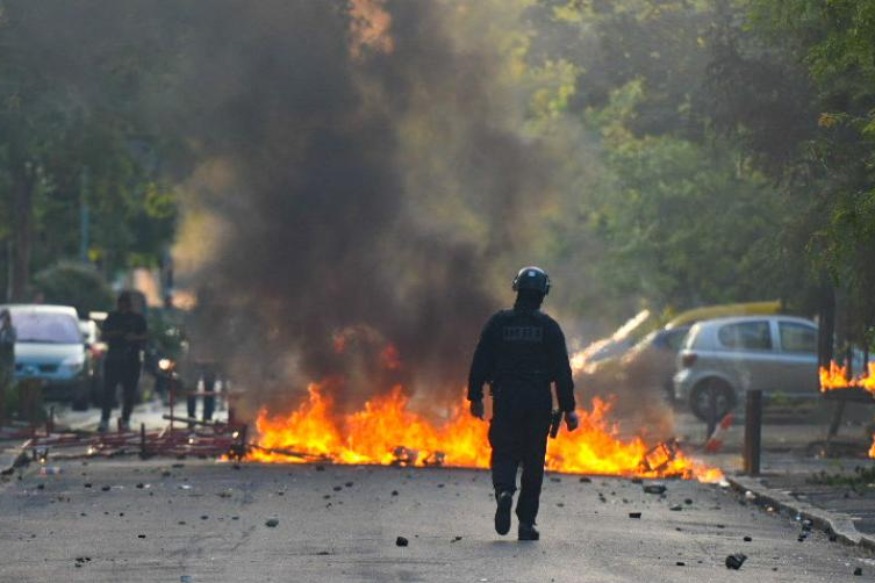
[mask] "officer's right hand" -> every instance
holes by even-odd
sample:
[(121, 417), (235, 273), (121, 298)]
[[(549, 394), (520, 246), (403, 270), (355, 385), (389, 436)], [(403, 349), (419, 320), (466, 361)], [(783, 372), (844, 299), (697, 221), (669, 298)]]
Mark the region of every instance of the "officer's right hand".
[(482, 400), (470, 401), (470, 412), (472, 416), (479, 419), (483, 419), (485, 414), (484, 404)]
[(580, 423), (579, 415), (574, 411), (564, 413), (564, 417), (568, 431), (572, 432), (577, 429)]

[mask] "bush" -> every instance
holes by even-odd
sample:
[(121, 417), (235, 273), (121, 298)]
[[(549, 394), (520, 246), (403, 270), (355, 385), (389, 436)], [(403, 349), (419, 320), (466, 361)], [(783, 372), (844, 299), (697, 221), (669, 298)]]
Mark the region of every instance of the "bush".
[(101, 275), (92, 267), (87, 265), (64, 262), (48, 268), (36, 274), (33, 279), (33, 285), (35, 289), (43, 294), (45, 303), (52, 304), (70, 305), (76, 308), (80, 318), (87, 318), (90, 311), (105, 311), (112, 308), (114, 301), (113, 291)]

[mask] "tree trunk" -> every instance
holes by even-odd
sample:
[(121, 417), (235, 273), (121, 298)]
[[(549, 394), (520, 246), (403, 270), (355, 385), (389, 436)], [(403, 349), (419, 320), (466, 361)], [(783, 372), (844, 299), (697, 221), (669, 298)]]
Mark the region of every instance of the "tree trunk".
[(26, 295), (29, 291), (30, 279), (30, 269), (33, 233), (33, 204), (35, 181), (35, 173), (29, 164), (21, 164), (12, 172), (13, 215), (12, 219), (13, 239), (12, 274), (11, 300), (19, 302), (28, 301)]

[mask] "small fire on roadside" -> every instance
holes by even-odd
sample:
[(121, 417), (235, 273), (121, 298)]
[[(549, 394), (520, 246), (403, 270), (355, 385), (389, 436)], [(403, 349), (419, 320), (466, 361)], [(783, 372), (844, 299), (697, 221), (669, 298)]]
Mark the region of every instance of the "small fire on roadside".
[[(851, 378), (848, 372), (847, 366), (842, 366), (831, 360), (829, 367), (819, 367), (820, 386), (821, 392), (825, 392), (839, 390), (858, 389), (862, 389), (870, 393), (875, 399), (875, 363), (871, 362), (867, 363), (867, 371)], [(868, 453), (870, 458), (875, 459), (875, 434), (873, 434), (873, 441)]]
[(840, 365), (833, 360), (828, 367), (819, 367), (820, 388), (822, 392), (833, 390), (847, 389), (852, 388), (861, 388), (875, 395), (875, 363), (871, 362), (868, 363), (867, 371), (851, 378), (849, 378), (847, 366)]
[[(462, 397), (449, 410), (443, 422), (436, 424), (409, 408), (409, 399), (400, 385), (369, 400), (360, 411), (344, 415), (335, 412), (333, 400), (318, 383), (308, 386), (308, 397), (296, 410), (286, 414), (271, 414), (265, 409), (261, 410), (256, 421), (258, 446), (252, 449), (248, 459), (263, 462), (310, 462), (320, 460), (341, 464), (366, 464), (420, 466), (438, 465), (448, 467), (488, 468), (490, 454), (487, 436), (488, 424), (469, 415), (466, 400)], [(547, 465), (548, 470), (569, 473), (647, 477), (676, 477), (716, 483), (724, 478), (722, 472), (687, 457), (673, 441), (650, 446), (640, 438), (622, 440), (608, 421), (609, 406), (603, 400), (593, 399), (591, 411), (578, 410), (582, 422), (576, 432), (561, 431), (557, 439), (548, 440)]]

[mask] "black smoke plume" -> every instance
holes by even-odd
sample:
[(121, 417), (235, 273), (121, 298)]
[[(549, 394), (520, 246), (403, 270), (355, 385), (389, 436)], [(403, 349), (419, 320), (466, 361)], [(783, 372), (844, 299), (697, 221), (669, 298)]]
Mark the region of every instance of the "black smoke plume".
[(203, 163), (189, 182), (188, 219), (177, 250), (182, 262), (209, 241), (189, 275), (200, 296), (192, 348), (224, 361), (257, 402), (284, 405), (298, 397), (308, 381), (330, 380), (341, 406), (358, 407), (365, 398), (398, 382), (432, 402), (459, 399), (473, 348), (486, 317), (511, 295), (505, 291), (516, 265), (510, 263), (529, 239), (530, 221), (547, 187), (548, 166), (535, 143), (526, 143), (514, 129), (515, 103), (490, 86), (500, 64), (499, 57), (455, 43), (445, 16), (465, 7), (466, 2), (347, 2), (320, 0), (238, 2), (221, 0), (203, 4), (196, 14), (189, 13), (180, 122), (198, 149)]

